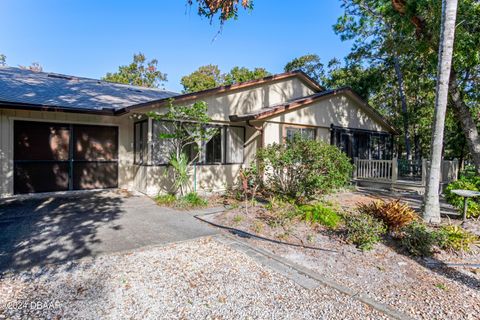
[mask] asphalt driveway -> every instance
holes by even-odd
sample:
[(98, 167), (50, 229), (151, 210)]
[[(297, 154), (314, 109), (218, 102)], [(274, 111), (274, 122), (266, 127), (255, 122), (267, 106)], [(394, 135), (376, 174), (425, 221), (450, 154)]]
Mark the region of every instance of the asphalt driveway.
[(111, 191), (93, 193), (73, 194), (68, 196), (20, 200), (0, 201), (0, 271), (21, 269), (53, 263), (60, 263), (73, 259), (160, 244), (196, 238), (217, 233), (215, 229), (197, 220), (190, 214), (160, 207), (146, 196), (131, 196)]

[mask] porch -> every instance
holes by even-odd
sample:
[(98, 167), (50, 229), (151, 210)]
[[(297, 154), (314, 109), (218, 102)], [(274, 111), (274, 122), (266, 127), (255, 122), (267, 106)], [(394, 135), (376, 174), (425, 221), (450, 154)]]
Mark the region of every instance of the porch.
[[(426, 183), (427, 173), (429, 162), (427, 159), (417, 160), (412, 160), (398, 159), (394, 157), (392, 160), (380, 160), (362, 159), (354, 158), (354, 166), (353, 179), (358, 186), (381, 189), (398, 190), (414, 191), (420, 194), (424, 194)], [(458, 170), (458, 160), (442, 160), (441, 173), (441, 191), (443, 190), (443, 186), (452, 181), (457, 180)]]

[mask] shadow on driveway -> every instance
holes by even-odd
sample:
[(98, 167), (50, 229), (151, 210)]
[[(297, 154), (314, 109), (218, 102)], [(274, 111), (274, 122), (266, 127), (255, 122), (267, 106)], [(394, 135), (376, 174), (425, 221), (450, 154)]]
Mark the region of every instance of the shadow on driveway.
[(74, 259), (106, 253), (127, 250), (152, 245), (184, 240), (218, 233), (215, 229), (199, 222), (189, 214), (159, 207), (149, 197), (139, 196), (127, 196), (112, 191), (91, 193), (75, 194), (67, 196), (36, 199), (0, 201), (0, 271), (23, 269), (38, 266), (61, 263)]

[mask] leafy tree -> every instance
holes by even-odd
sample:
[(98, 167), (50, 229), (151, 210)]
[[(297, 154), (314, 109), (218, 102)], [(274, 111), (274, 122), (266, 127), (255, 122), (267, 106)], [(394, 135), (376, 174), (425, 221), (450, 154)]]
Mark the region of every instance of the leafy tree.
[(205, 65), (207, 66), (202, 66), (192, 73), (188, 75), (181, 78), (181, 83), (184, 88), (183, 92), (188, 93), (200, 91), (220, 86), (224, 83), (224, 77), (221, 72), (217, 65)]
[(284, 68), (284, 72), (289, 72), (297, 70), (300, 70), (304, 72), (313, 79), (317, 82), (323, 85), (325, 84), (325, 73), (324, 66), (321, 62), (319, 56), (315, 54), (307, 54), (294, 59), (287, 63)]
[(217, 65), (205, 65), (207, 66), (202, 66), (192, 73), (186, 76), (182, 77), (181, 82), (184, 88), (183, 92), (188, 93), (200, 91), (226, 85), (258, 79), (270, 75), (270, 73), (263, 68), (255, 68), (251, 70), (247, 68), (235, 66), (227, 73), (222, 73)]
[(4, 54), (0, 54), (0, 66), (5, 66), (6, 64), (6, 56)]
[(119, 83), (132, 85), (153, 88), (157, 88), (167, 81), (167, 75), (157, 69), (158, 59), (147, 60), (143, 53), (133, 54), (133, 61), (128, 65), (120, 66), (117, 72), (111, 73), (107, 73), (105, 77), (102, 78), (102, 80)]
[(237, 19), (238, 13), (239, 8), (243, 8), (249, 10), (253, 10), (253, 0), (187, 0), (187, 3), (192, 6), (196, 3), (198, 7), (198, 15), (206, 17), (211, 21), (217, 16), (222, 26), (228, 19)]
[(183, 106), (174, 104), (170, 100), (167, 112), (162, 114), (155, 112), (148, 113), (148, 116), (157, 121), (166, 121), (167, 125), (167, 129), (157, 137), (166, 143), (166, 150), (170, 151), (168, 158), (168, 163), (173, 172), (172, 179), (175, 194), (178, 190), (183, 197), (186, 193), (186, 189), (191, 176), (189, 168), (192, 164), (198, 160), (200, 153), (200, 146), (205, 142), (209, 141), (216, 133), (217, 129), (205, 126), (212, 120), (207, 114), (208, 106), (205, 102), (201, 101), (196, 102), (192, 105)]
[(229, 73), (225, 74), (224, 79), (224, 85), (230, 85), (236, 83), (248, 81), (266, 77), (270, 75), (270, 74), (266, 69), (257, 67), (252, 70), (248, 69), (249, 68), (235, 66), (231, 69)]

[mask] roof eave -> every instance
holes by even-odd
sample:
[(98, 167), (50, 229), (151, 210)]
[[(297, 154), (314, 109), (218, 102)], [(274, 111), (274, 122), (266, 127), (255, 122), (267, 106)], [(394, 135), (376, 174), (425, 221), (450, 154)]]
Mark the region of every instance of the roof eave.
[(37, 104), (22, 103), (6, 101), (0, 101), (0, 109), (28, 110), (29, 111), (38, 111), (59, 112), (72, 113), (93, 114), (115, 116), (115, 110), (111, 109), (96, 109), (74, 108), (70, 108), (58, 106)]

